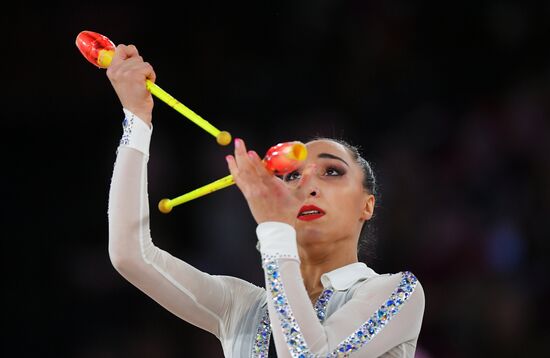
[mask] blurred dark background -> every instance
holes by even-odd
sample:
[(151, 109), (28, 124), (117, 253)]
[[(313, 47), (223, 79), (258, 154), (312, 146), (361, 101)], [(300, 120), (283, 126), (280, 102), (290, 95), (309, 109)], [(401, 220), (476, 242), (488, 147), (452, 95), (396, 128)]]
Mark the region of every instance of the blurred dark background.
[[(426, 309), (416, 357), (529, 357), (545, 355), (548, 338), (550, 203), (550, 1), (342, 1), (318, 0), (314, 1), (250, 2), (109, 3), (13, 3), (2, 12), (3, 40), (3, 105), (3, 303), (3, 356), (110, 357), (222, 357), (221, 346), (215, 337), (176, 318), (128, 283), (112, 268), (107, 251), (107, 198), (116, 149), (121, 133), (122, 109), (103, 71), (92, 66), (81, 55), (74, 44), (77, 33), (89, 29), (106, 35), (116, 43), (134, 44), (157, 71), (157, 84), (220, 129), (230, 131), (260, 153), (281, 141), (304, 140), (317, 135), (340, 137), (360, 146), (378, 175), (382, 195), (376, 214), (377, 247), (370, 249), (367, 263), (379, 273), (411, 270), (420, 278), (426, 292)], [(235, 185), (178, 207), (167, 216), (155, 209), (160, 198), (177, 196), (228, 174), (224, 158), (232, 148), (218, 146), (210, 135), (156, 99), (149, 171), (152, 235), (157, 245), (209, 273), (232, 275), (263, 285), (254, 229), (256, 225)]]

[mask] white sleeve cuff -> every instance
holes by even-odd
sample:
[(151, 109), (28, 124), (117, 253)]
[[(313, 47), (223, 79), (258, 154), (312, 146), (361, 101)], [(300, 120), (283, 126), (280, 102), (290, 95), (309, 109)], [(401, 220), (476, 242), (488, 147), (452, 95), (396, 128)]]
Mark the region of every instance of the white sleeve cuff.
[(291, 258), (299, 260), (296, 239), (296, 232), (293, 226), (280, 222), (263, 222), (257, 226), (256, 231), (259, 242), (259, 249), (262, 255), (277, 258)]
[(152, 132), (152, 125), (151, 127), (140, 118), (125, 108), (123, 109), (125, 116), (122, 124), (123, 128), (123, 134), (120, 142), (120, 146), (130, 147), (139, 151), (149, 157), (149, 149)]

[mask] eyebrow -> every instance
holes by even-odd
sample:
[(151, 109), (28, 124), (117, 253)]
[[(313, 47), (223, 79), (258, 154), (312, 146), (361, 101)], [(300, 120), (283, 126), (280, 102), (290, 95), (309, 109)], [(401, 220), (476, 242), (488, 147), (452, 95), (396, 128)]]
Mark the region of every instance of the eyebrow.
[(347, 165), (349, 168), (349, 164), (346, 161), (339, 157), (332, 154), (326, 153), (320, 153), (319, 155), (318, 153), (318, 158), (324, 158), (335, 159), (341, 161)]

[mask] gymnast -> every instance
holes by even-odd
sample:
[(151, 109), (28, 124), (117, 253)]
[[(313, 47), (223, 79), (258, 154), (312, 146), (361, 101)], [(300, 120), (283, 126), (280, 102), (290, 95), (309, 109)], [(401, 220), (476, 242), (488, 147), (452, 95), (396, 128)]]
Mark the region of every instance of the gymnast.
[(358, 246), (363, 232), (375, 210), (376, 183), (371, 166), (360, 154), (357, 148), (340, 139), (318, 138), (306, 143), (308, 155), (298, 169), (283, 176), (276, 176), (267, 170), (258, 154), (246, 148), (245, 142), (238, 138), (234, 140), (234, 154), (226, 157), (228, 169), (247, 202), (251, 213), (256, 222), (257, 247), (265, 278), (265, 287), (260, 287), (236, 277), (213, 275), (203, 272), (156, 246), (153, 242), (149, 227), (149, 208), (147, 182), (147, 168), (152, 130), (153, 99), (143, 82), (156, 80), (154, 68), (142, 58), (134, 45), (118, 44), (107, 75), (121, 103), (124, 116), (122, 138), (117, 149), (109, 196), (108, 210), (109, 230), (109, 254), (112, 264), (122, 276), (173, 314), (195, 326), (213, 334), (220, 340), (225, 357), (414, 357), (423, 317), (425, 300), (421, 284), (410, 271), (380, 275), (358, 259)]

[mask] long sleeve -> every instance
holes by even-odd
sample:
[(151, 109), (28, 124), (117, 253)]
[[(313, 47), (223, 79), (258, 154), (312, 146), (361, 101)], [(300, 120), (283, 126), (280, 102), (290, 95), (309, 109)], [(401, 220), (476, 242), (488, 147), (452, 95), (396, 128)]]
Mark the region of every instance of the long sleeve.
[(354, 293), (352, 298), (329, 317), (321, 323), (314, 310), (302, 280), (294, 228), (286, 224), (273, 222), (268, 222), (258, 225), (257, 231), (268, 293), (268, 306), (278, 357), (331, 357), (342, 356), (373, 357), (386, 356), (413, 357), (424, 311), (424, 296), (422, 287), (416, 277), (408, 272), (391, 275), (380, 275), (363, 282)]
[(109, 230), (109, 254), (112, 262), (117, 271), (130, 282), (172, 313), (190, 323), (214, 334), (223, 341), (231, 336), (235, 319), (246, 308), (248, 300), (257, 296), (261, 289), (245, 281), (233, 277), (208, 275), (154, 245), (150, 234), (149, 223), (149, 210), (147, 188), (147, 167), (149, 146), (152, 130), (146, 123), (125, 109), (126, 117), (123, 124), (124, 132), (118, 148), (110, 189), (108, 210)]

